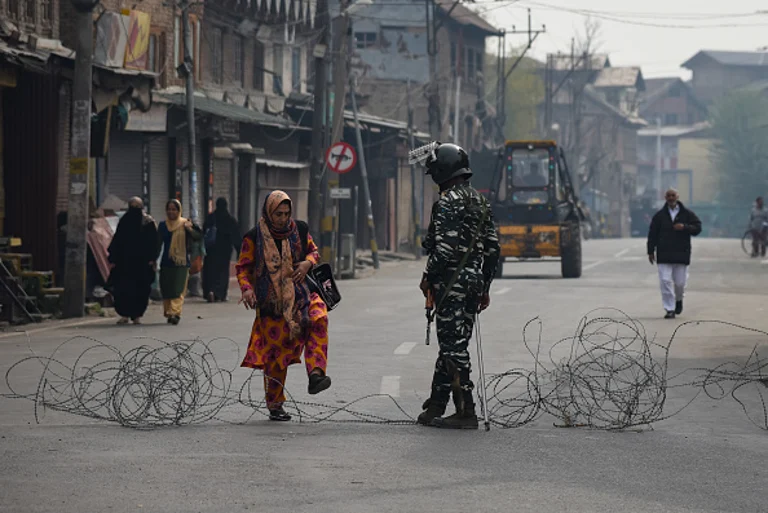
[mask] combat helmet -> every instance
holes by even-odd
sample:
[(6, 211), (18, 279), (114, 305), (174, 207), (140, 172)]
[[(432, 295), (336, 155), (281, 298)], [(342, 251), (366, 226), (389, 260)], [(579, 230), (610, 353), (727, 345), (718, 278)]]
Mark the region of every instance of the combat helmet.
[(451, 143), (442, 143), (430, 154), (425, 163), (426, 167), (426, 174), (431, 176), (433, 180), (437, 185), (441, 185), (454, 178), (461, 176), (469, 177), (473, 174), (470, 168), (469, 159), (467, 152), (459, 146)]

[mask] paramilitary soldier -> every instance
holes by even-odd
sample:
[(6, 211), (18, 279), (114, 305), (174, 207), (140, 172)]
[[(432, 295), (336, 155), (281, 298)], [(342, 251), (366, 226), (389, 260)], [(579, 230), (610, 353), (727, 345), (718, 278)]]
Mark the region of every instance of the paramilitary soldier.
[[(470, 378), (470, 357), (468, 347), (477, 313), (490, 305), (489, 290), (499, 261), (500, 249), (488, 201), (469, 184), (472, 174), (467, 153), (460, 146), (442, 143), (426, 161), (427, 173), (439, 185), (441, 197), (433, 206), (429, 228), (423, 244), (429, 256), (426, 268), (420, 287), (426, 296), (430, 290), (434, 299), (439, 351), (432, 382), (430, 398), (426, 401), (418, 418), (420, 424), (452, 429), (478, 429), (478, 424), (473, 397), (474, 386)], [(456, 410), (454, 415), (443, 418), (452, 391)]]

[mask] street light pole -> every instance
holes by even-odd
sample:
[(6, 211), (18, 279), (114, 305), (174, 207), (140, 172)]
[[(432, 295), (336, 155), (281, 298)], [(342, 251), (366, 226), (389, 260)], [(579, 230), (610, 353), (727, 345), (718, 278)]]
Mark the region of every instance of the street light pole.
[(70, 172), (66, 246), (65, 253), (65, 262), (63, 315), (68, 318), (85, 316), (87, 243), (86, 239), (88, 212), (90, 164), (93, 36), (93, 20), (92, 13), (95, 3), (90, 1), (72, 0), (75, 8), (76, 51), (72, 95), (72, 115)]
[(199, 198), (198, 177), (196, 161), (196, 136), (194, 90), (195, 64), (192, 55), (193, 42), (189, 16), (190, 4), (188, 0), (182, 0), (181, 7), (184, 48), (184, 61), (182, 66), (186, 81), (186, 103), (188, 134), (188, 161), (190, 196), (190, 217), (193, 222), (199, 223)]

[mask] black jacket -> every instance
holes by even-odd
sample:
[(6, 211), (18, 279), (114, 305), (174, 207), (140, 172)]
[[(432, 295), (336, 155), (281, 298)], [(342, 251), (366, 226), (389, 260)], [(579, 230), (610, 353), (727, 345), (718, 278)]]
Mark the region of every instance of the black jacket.
[[(673, 223), (667, 204), (652, 217), (647, 242), (647, 251), (649, 255), (656, 253), (657, 263), (690, 265), (691, 251), (691, 236), (696, 236), (700, 234), (702, 229), (701, 221), (693, 211), (687, 209), (683, 204), (678, 202), (680, 210)], [(684, 229), (680, 231), (674, 230), (673, 225), (679, 223), (684, 224)]]

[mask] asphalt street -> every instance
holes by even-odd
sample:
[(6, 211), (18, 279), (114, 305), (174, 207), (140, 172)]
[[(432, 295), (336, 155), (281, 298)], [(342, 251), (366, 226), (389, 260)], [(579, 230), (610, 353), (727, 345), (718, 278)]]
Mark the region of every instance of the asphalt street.
[[(670, 386), (664, 413), (671, 416), (648, 429), (619, 432), (555, 426), (556, 418), (544, 414), (526, 427), (456, 432), (410, 425), (383, 425), (369, 422), (271, 423), (242, 404), (229, 407), (215, 420), (197, 425), (141, 431), (48, 409), (37, 424), (33, 402), (0, 396), (0, 512), (314, 512), (552, 512), (768, 512), (768, 433), (755, 425), (735, 399), (714, 400), (701, 395), (680, 411), (697, 392), (693, 386)], [(542, 349), (574, 333), (582, 317), (599, 308), (618, 309), (642, 324), (649, 338), (664, 346), (683, 322), (718, 320), (768, 332), (766, 292), (768, 262), (744, 256), (737, 240), (696, 239), (684, 314), (674, 320), (664, 320), (656, 271), (647, 261), (643, 239), (585, 241), (583, 278), (561, 280), (558, 263), (506, 263), (504, 278), (494, 281), (491, 308), (480, 317), (486, 372), (492, 375), (514, 367), (532, 369), (535, 362), (524, 344), (523, 325), (537, 317), (525, 339), (538, 343), (540, 325)], [(303, 365), (290, 368), (287, 389), (297, 401), (317, 401), (335, 408), (367, 395), (387, 394), (395, 398), (372, 397), (354, 405), (355, 410), (395, 421), (415, 417), (427, 395), (438, 344), (425, 345), (424, 301), (417, 288), (424, 261), (386, 265), (371, 278), (340, 282), (344, 302), (330, 314), (329, 390), (310, 399)], [(0, 333), (0, 377), (14, 363), (32, 354), (47, 356), (72, 337), (88, 337), (63, 346), (56, 357), (69, 365), (95, 340), (127, 350), (138, 345), (180, 340), (228, 338), (212, 344), (219, 365), (234, 370), (239, 385), (251, 372), (237, 367), (245, 349), (253, 317), (234, 301), (210, 305), (194, 298), (188, 302), (180, 326), (167, 326), (155, 304), (141, 326), (115, 326), (115, 319), (87, 319), (77, 325), (58, 323), (32, 327), (28, 333)], [(711, 368), (728, 361), (744, 362), (755, 347), (768, 354), (768, 336), (722, 324), (701, 323), (683, 327), (669, 349), (669, 376), (694, 368)], [(35, 392), (43, 369), (38, 363), (11, 375), (17, 391)], [(757, 393), (745, 391), (743, 403), (754, 421), (765, 424)], [(79, 365), (93, 365), (109, 353), (104, 348), (90, 353)]]

